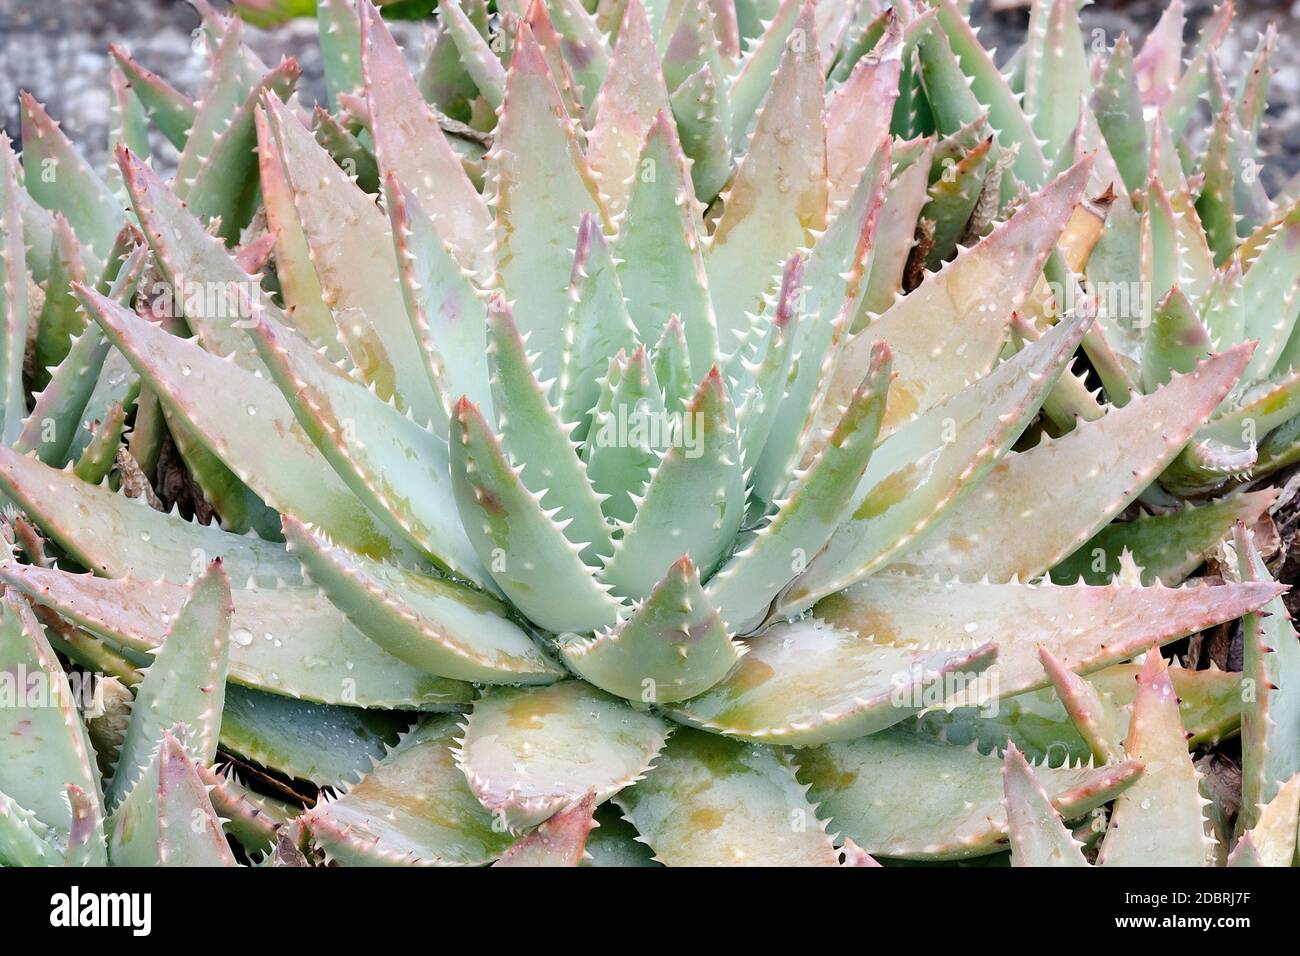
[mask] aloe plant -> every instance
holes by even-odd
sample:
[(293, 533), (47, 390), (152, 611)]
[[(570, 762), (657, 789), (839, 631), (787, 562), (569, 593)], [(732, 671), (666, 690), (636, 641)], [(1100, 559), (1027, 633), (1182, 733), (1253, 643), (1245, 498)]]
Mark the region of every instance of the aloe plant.
[[(194, 99), (115, 48), (110, 172), (101, 177), (33, 98), (23, 97), (23, 157), (1, 146), (0, 482), (10, 554), (0, 565), (0, 676), (18, 675), (0, 712), (0, 862), (22, 865), (847, 865), (1007, 856), (1015, 865), (1288, 864), (1294, 859), (1300, 750), (1300, 648), (1251, 533), (1276, 494), (1228, 487), (1293, 460), (1295, 217), (1232, 169), (1251, 157), (1266, 92), (1270, 36), (1233, 92), (1214, 64), (1229, 12), (1214, 20), (1184, 68), (1178, 6), (1135, 57), (1125, 37), (1088, 60), (1072, 2), (1041, 0), (1009, 76), (998, 71), (957, 5), (690, 0), (681, 3), (443, 0), (424, 67), (415, 73), (370, 0), (317, 2), (328, 103), (310, 110), (296, 93), (297, 63), (263, 64), (243, 42), (243, 24), (200, 4), (211, 69)], [(1210, 839), (1191, 746), (1241, 732), (1243, 808), (1229, 848)], [(1170, 668), (1160, 647), (1241, 617), (1244, 673)], [(1176, 150), (1204, 93), (1216, 108), (1205, 155)], [(1218, 583), (1179, 586), (1209, 552), (1238, 559)], [(150, 162), (149, 124), (179, 151), (170, 180)], [(1108, 294), (1130, 283), (1156, 294), (1130, 315)], [(299, 13), (299, 4), (248, 4), (262, 17)]]

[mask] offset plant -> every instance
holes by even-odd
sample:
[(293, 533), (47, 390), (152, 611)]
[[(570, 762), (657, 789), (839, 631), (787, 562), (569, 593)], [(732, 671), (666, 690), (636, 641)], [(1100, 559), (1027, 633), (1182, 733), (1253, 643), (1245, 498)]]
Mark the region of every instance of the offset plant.
[[(33, 99), (23, 97), (23, 161), (0, 149), (3, 304), (0, 477), (12, 558), (1, 563), (0, 706), (0, 860), (13, 864), (875, 864), (875, 857), (1049, 865), (1289, 865), (1294, 859), (1300, 764), (1300, 645), (1250, 533), (1275, 494), (1230, 487), (1294, 459), (1297, 210), (1252, 174), (1272, 34), (1233, 90), (1214, 65), (1231, 10), (1214, 17), (1185, 67), (1177, 4), (1135, 57), (1124, 37), (1089, 59), (1071, 1), (1036, 3), (1027, 42), (1004, 76), (952, 0), (931, 5), (729, 0), (443, 4), (426, 65), (415, 75), (369, 0), (318, 2), (329, 103), (310, 114), (295, 96), (296, 62), (267, 67), (243, 45), (241, 22), (201, 7), (211, 60), (206, 88), (193, 100), (114, 48), (112, 161), (101, 179)], [(1235, 829), (1204, 799), (1188, 747), (1241, 731), (1243, 795)], [(1169, 668), (1160, 646), (1244, 615), (1244, 673)], [(1211, 551), (1240, 561), (1221, 584), (1177, 587)], [(170, 183), (148, 163), (150, 126), (180, 154)], [(1204, 153), (1188, 149), (1203, 95), (1214, 109)], [(86, 672), (104, 675), (92, 707), (73, 697)], [(1068, 367), (1081, 346), (1104, 392)], [(288, 780), (323, 788), (292, 802)]]

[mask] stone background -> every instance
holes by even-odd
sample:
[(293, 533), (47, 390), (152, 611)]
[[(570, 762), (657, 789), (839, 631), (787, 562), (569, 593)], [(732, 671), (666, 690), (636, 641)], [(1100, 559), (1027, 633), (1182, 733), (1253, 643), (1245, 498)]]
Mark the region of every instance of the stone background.
[[(17, 90), (25, 87), (41, 100), (96, 163), (103, 165), (108, 105), (106, 45), (110, 40), (121, 43), (141, 62), (187, 92), (194, 92), (202, 80), (203, 58), (192, 37), (199, 18), (184, 0), (0, 0), (0, 118), (6, 131), (17, 141)], [(1279, 24), (1278, 70), (1270, 92), (1269, 125), (1263, 135), (1266, 158), (1265, 183), (1272, 190), (1300, 170), (1300, 0), (1290, 3), (1273, 0), (1238, 0), (1237, 26), (1220, 51), (1224, 67), (1233, 73), (1271, 19)], [(323, 95), (314, 21), (298, 21), (272, 31), (248, 30), (250, 44), (271, 63), (282, 54), (295, 54), (305, 71), (299, 87), (306, 99)], [(1104, 30), (1107, 46), (1124, 30), (1137, 43), (1155, 23), (1166, 4), (1163, 0), (1101, 0), (1082, 11), (1086, 31)], [(1021, 42), (1028, 13), (1022, 8), (993, 14), (985, 0), (976, 0), (974, 15), (986, 44), (997, 48), (1001, 59)], [(424, 28), (418, 24), (394, 24), (399, 40), (415, 58), (423, 42)], [(1210, 0), (1187, 0), (1189, 39), (1212, 6)]]

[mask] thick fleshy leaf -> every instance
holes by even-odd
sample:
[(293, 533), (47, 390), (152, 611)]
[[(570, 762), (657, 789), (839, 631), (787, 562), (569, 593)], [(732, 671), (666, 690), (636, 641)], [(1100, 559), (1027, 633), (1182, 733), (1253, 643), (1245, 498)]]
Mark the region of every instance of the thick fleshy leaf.
[(188, 731), (183, 744), (193, 759), (206, 766), (212, 763), (216, 753), (228, 671), (231, 637), (231, 598), (228, 578), (218, 558), (197, 578), (136, 690), (130, 721), (106, 800), (110, 808), (117, 806), (143, 777), (151, 756), (163, 740), (164, 732), (176, 724), (184, 724)]
[(762, 620), (777, 593), (817, 555), (847, 515), (852, 499), (870, 459), (885, 409), (890, 377), (890, 352), (886, 343), (878, 343), (874, 350), (872, 365), (822, 452), (799, 479), (768, 524), (763, 527), (736, 553), (709, 583), (709, 595), (724, 620), (741, 634)]
[(845, 83), (836, 89), (826, 107), (827, 159), (831, 202), (835, 203), (850, 198), (858, 187), (874, 153), (888, 141), (890, 118), (897, 95), (902, 53), (902, 32), (899, 20), (890, 21), (889, 31), (872, 51), (860, 59)]
[[(1032, 760), (1052, 762), (1088, 760), (1092, 753), (1053, 687), (1000, 700), (994, 714), (991, 708), (962, 707), (951, 712), (933, 711), (923, 714), (915, 725), (916, 731), (960, 747), (974, 744), (982, 754), (1003, 748), (1010, 740)], [(1216, 742), (1235, 733), (1240, 723), (1242, 682), (1240, 673), (1211, 669), (1196, 671), (1175, 667), (1169, 672), (1179, 698), (1181, 719), (1188, 732), (1189, 748)], [(1130, 707), (1135, 696), (1138, 664), (1116, 664), (1083, 678), (1115, 712), (1117, 736), (1122, 738), (1128, 731)]]
[(587, 138), (587, 157), (610, 216), (617, 216), (624, 210), (635, 177), (655, 176), (653, 168), (648, 171), (641, 157), (643, 143), (657, 115), (669, 110), (668, 94), (645, 8), (640, 0), (627, 0), (605, 81), (594, 103), (595, 118)]
[[(790, 302), (791, 289), (781, 288), (789, 312), (800, 311), (792, 348), (797, 356), (769, 434), (759, 452), (751, 482), (756, 496), (767, 502), (787, 488), (793, 466), (822, 437), (815, 430), (824, 405), (832, 373), (866, 293), (867, 269), (874, 270), (882, 239), (878, 227), (885, 215), (892, 154), (887, 143), (871, 157), (850, 200), (839, 211), (808, 254), (801, 285)], [(751, 464), (750, 435), (744, 435), (747, 467)], [(862, 378), (841, 399), (847, 402), (861, 384)], [(832, 429), (843, 416), (843, 412), (824, 423)], [(782, 300), (777, 298), (775, 319), (779, 324)], [(864, 378), (870, 373), (870, 358), (861, 371)]]
[(562, 39), (561, 49), (581, 91), (584, 108), (591, 109), (611, 67), (610, 55), (607, 51), (606, 40), (597, 26), (594, 18), (588, 13), (581, 0), (547, 0), (546, 5), (555, 27)]
[(442, 411), (403, 301), (390, 227), (384, 214), (358, 189), (279, 100), (269, 96), (264, 102), (282, 160), (284, 177), (290, 188), (322, 290), (323, 301), (333, 310), (342, 342), (362, 379), (384, 399), (394, 398), (422, 422), (436, 421)]
[(705, 262), (717, 317), (719, 349), (724, 356), (733, 354), (749, 333), (751, 321), (746, 315), (762, 313), (764, 298), (790, 254), (810, 244), (811, 232), (826, 227), (828, 196), (823, 80), (818, 60), (812, 4), (806, 4), (786, 49), (762, 110), (751, 142), (730, 186), (721, 197), (723, 211), (707, 245)]
[(520, 314), (521, 329), (530, 335), (529, 344), (541, 357), (540, 372), (548, 380), (559, 374), (565, 324), (570, 305), (568, 289), (577, 228), (584, 212), (606, 219), (594, 181), (539, 46), (526, 24), (519, 24), (503, 111), (488, 158), (495, 183), (496, 254), (499, 283), (508, 299), (529, 305)]
[(731, 675), (703, 694), (669, 709), (675, 719), (713, 732), (762, 743), (804, 746), (849, 739), (878, 731), (945, 700), (956, 688), (968, 687), (996, 658), (997, 645), (986, 643), (961, 649), (893, 646), (874, 642), (866, 635), (825, 623), (816, 617), (805, 617), (795, 622), (776, 624), (746, 642), (747, 652)]
[[(917, 535), (953, 509), (988, 472), (1018, 436), (1050, 390), (1091, 321), (1091, 313), (1081, 310), (981, 379), (901, 429), (874, 452), (851, 503), (853, 517), (842, 523), (823, 551), (777, 601), (787, 615), (811, 606), (817, 599), (833, 593), (884, 565)], [(891, 383), (891, 396), (900, 383)]]
[(729, 178), (731, 171), (731, 150), (728, 134), (730, 122), (726, 89), (707, 67), (702, 67), (676, 88), (669, 98), (684, 152), (692, 159), (691, 173), (695, 194), (701, 201), (713, 201)]
[(653, 470), (672, 437), (664, 396), (645, 346), (638, 346), (630, 357), (621, 352), (609, 360), (584, 446), (590, 477), (597, 492), (606, 496), (602, 505), (606, 516), (622, 523), (630, 522), (635, 516), (638, 503)]
[(1094, 759), (1106, 764), (1123, 758), (1121, 723), (1125, 720), (1111, 698), (1102, 694), (1095, 685), (1081, 677), (1047, 647), (1039, 646), (1039, 655), (1044, 669), (1073, 726), (1090, 750)]
[(1227, 860), (1226, 866), (1256, 866), (1293, 867), (1297, 844), (1297, 820), (1300, 815), (1300, 773), (1281, 786), (1274, 798), (1257, 813), (1257, 822), (1241, 836)]
[(164, 732), (149, 764), (109, 821), (109, 856), (114, 866), (228, 867), (237, 865), (193, 758), (182, 743), (185, 738), (182, 726)]
[(32, 198), (48, 211), (62, 213), (82, 241), (90, 248), (101, 263), (108, 257), (118, 232), (125, 221), (125, 214), (113, 193), (82, 157), (41, 104), (24, 90), (20, 94), (22, 128), (24, 186)]
[(589, 834), (598, 824), (594, 821), (595, 793), (590, 793), (574, 804), (560, 811), (514, 843), (493, 866), (506, 867), (576, 867), (582, 863)]
[(347, 354), (339, 340), (337, 327), (330, 307), (325, 303), (321, 286), (291, 190), (283, 172), (283, 163), (277, 142), (271, 131), (265, 110), (259, 108), (255, 114), (260, 185), (269, 233), (274, 236), (276, 276), (285, 310), (284, 319), (336, 362), (345, 359)]
[(390, 528), (440, 567), (480, 584), (489, 580), (455, 515), (447, 448), (441, 439), (381, 400), (268, 314), (252, 325), (249, 335), (304, 432), (353, 493)]
[(126, 78), (132, 91), (161, 132), (176, 149), (183, 149), (196, 115), (196, 108), (193, 101), (168, 83), (164, 78), (148, 70), (131, 58), (123, 48), (111, 42), (108, 47), (110, 54)]
[(705, 577), (713, 571), (733, 541), (744, 513), (744, 484), (734, 411), (716, 365), (700, 384), (669, 439), (670, 447), (655, 467), (632, 521), (625, 527), (601, 573), (602, 580), (612, 585), (615, 594), (635, 599), (644, 596), (678, 557), (687, 553)]
[[(993, 581), (1038, 576), (1084, 543), (1140, 493), (1163, 470), (1222, 399), (1245, 366), (1251, 348), (1240, 346), (1215, 356), (1153, 394), (1136, 399), (1093, 422), (1083, 423), (1059, 439), (1044, 438), (1033, 449), (1010, 456), (1000, 463), (960, 510), (952, 514), (925, 542), (893, 563), (907, 571), (946, 571), (959, 576), (989, 576)], [(1036, 533), (1026, 536), (1021, 529), (1031, 520)]]
[(205, 526), (151, 509), (142, 499), (133, 499), (77, 480), (70, 472), (57, 470), (0, 446), (0, 487), (49, 535), (83, 566), (112, 577), (131, 575), (144, 579), (165, 578), (179, 583), (200, 572), (212, 558), (222, 557), (229, 573), (237, 580), (253, 579), (272, 586), (278, 580), (301, 583), (299, 564), (280, 545), (253, 537), (227, 533), (214, 525)]
[(480, 682), (550, 683), (563, 673), (546, 659), (527, 633), (508, 617), (508, 608), (491, 596), (452, 581), (431, 577), (371, 560), (333, 545), (312, 529), (286, 515), (284, 526), (288, 544), (330, 599), (359, 630), (396, 657), (437, 676)]
[(561, 525), (541, 506), (540, 497), (523, 484), (517, 468), (508, 461), (498, 439), (477, 408), (462, 397), (453, 412), (451, 444), (451, 470), (457, 506), (467, 534), (484, 565), (489, 568), (494, 581), (519, 609), (540, 626), (556, 632), (571, 631), (583, 633), (615, 622), (619, 603), (598, 583), (580, 557), (580, 548), (567, 540)]
[(207, 789), (214, 809), (222, 821), (224, 831), (235, 838), (250, 853), (267, 853), (275, 846), (277, 826), (286, 824), (301, 814), (300, 808), (254, 792), (242, 785), (227, 764), (223, 773), (198, 764), (195, 768)]
[(583, 559), (594, 566), (611, 551), (610, 532), (577, 445), (571, 436), (572, 426), (564, 424), (535, 374), (534, 365), (508, 305), (499, 294), (494, 294), (488, 304), (487, 331), (487, 354), (494, 409), (504, 451), (508, 458), (522, 467), (517, 477), (562, 528), (567, 539), (580, 548)]
[(459, 63), (487, 104), (495, 111), (503, 104), (506, 81), (506, 71), (487, 40), (478, 30), (461, 7), (459, 0), (449, 0), (445, 8), (441, 8), (439, 21), (443, 29), (442, 35), (450, 40), (458, 54)]
[(477, 799), (513, 831), (534, 826), (592, 790), (599, 803), (641, 779), (663, 747), (669, 728), (659, 717), (632, 709), (624, 702), (580, 681), (570, 680), (539, 688), (490, 688), (477, 703), (468, 720), (456, 759)]
[(6, 444), (11, 443), (20, 435), (27, 413), (23, 376), (31, 320), (29, 301), (29, 277), (24, 248), (24, 235), (17, 195), (17, 165), (7, 138), (0, 145), (0, 179), (10, 184), (0, 199), (0, 337), (0, 436)]
[(1042, 150), (1049, 159), (1057, 156), (1077, 126), (1080, 102), (1087, 97), (1091, 89), (1089, 70), (1075, 0), (1050, 0), (1036, 5), (1042, 20), (1042, 47), (1031, 42), (1029, 51), (1041, 53), (1030, 58), (1026, 65), (1024, 108), (1029, 115), (1035, 132), (1043, 142)]
[[(1300, 643), (1281, 596), (1257, 613), (1249, 615), (1243, 620), (1242, 772), (1242, 803), (1239, 815), (1242, 829), (1256, 825), (1261, 806), (1271, 801), (1282, 785), (1300, 771)], [(1248, 531), (1239, 524), (1233, 537), (1243, 581), (1269, 583), (1272, 579)]]
[(291, 777), (305, 779), (318, 785), (339, 788), (369, 769), (387, 750), (409, 724), (410, 715), (379, 710), (314, 704), (243, 688), (233, 684), (228, 687), (221, 736), (221, 748)]
[(671, 866), (836, 866), (839, 857), (803, 786), (797, 780), (788, 756), (779, 750), (685, 729), (676, 731), (647, 779), (616, 797), (619, 805), (661, 862)]
[[(658, 341), (670, 315), (676, 315), (682, 322), (690, 352), (690, 370), (698, 380), (716, 360), (718, 343), (715, 313), (705, 273), (700, 238), (704, 233), (700, 207), (691, 188), (687, 166), (670, 114), (661, 111), (652, 118), (640, 157), (641, 174), (633, 179), (616, 247), (619, 279), (629, 315), (643, 343)], [(599, 357), (603, 361), (613, 354), (612, 349)]]
[(486, 277), (492, 268), (484, 238), (492, 231), (492, 214), (472, 183), (434, 115), (421, 96), (401, 52), (372, 4), (361, 3), (361, 46), (371, 130), (382, 176), (395, 175), (418, 199), (422, 207), (433, 216), (433, 224), (460, 264), (471, 274)]
[(682, 557), (625, 620), (615, 627), (586, 639), (575, 636), (561, 643), (560, 650), (570, 668), (588, 682), (625, 699), (647, 703), (671, 703), (699, 695), (724, 677), (743, 653), (743, 646), (732, 642), (723, 623), (700, 584), (698, 571), (687, 555)]
[(1141, 98), (1131, 45), (1127, 34), (1121, 34), (1112, 48), (1103, 71), (1091, 95), (1091, 107), (1127, 189), (1131, 192), (1143, 188), (1149, 174), (1148, 146)]
[[(805, 0), (780, 0), (779, 6), (766, 24), (762, 24), (762, 35), (747, 52), (730, 87), (729, 98), (731, 102), (732, 125), (729, 137), (736, 152), (742, 151), (755, 124), (755, 117), (774, 83), (774, 76), (781, 64), (784, 51), (798, 22), (806, 29), (816, 25)], [(815, 53), (816, 42), (814, 33), (804, 32), (800, 37), (801, 50), (810, 54)]]
[(976, 641), (997, 641), (997, 660), (981, 680), (980, 694), (1006, 697), (1044, 686), (1048, 680), (1038, 656), (1044, 646), (1073, 670), (1085, 673), (1130, 658), (1157, 643), (1167, 643), (1254, 611), (1279, 595), (1276, 588), (1251, 584), (1168, 589), (1159, 584), (1146, 588), (1117, 584), (1099, 586), (942, 581), (884, 573), (873, 576), (818, 602), (813, 612), (830, 626), (856, 632), (864, 640), (898, 649), (959, 650)]
[(1252, 527), (1276, 500), (1276, 492), (1265, 489), (1224, 496), (1200, 505), (1186, 505), (1179, 511), (1136, 518), (1129, 522), (1111, 522), (1072, 554), (1050, 570), (1051, 579), (1059, 583), (1071, 583), (1080, 579), (1089, 584), (1106, 584), (1120, 569), (1121, 556), (1127, 550), (1142, 573), (1142, 583), (1149, 585), (1159, 580), (1170, 586), (1176, 586), (1202, 563), (1206, 555), (1228, 536), (1237, 520)]
[(334, 472), (298, 422), (278, 387), (161, 329), (92, 290), (80, 289), (78, 294), (89, 313), (163, 401), (166, 408), (194, 432), (206, 448), (273, 507), (320, 525), (342, 542), (376, 558), (410, 559), (415, 553), (413, 546), (378, 520)]
[(59, 853), (53, 842), (54, 831), (36, 818), (35, 814), (19, 805), (9, 796), (0, 791), (0, 864), (9, 867), (28, 867), (55, 866), (61, 862)]
[(496, 858), (513, 842), (511, 837), (476, 800), (453, 758), (452, 742), (457, 728), (454, 717), (433, 717), (416, 727), (349, 791), (336, 800), (322, 803), (302, 817), (315, 842), (331, 858), (346, 865), (484, 864)]
[(988, 373), (1004, 345), (1011, 316), (1029, 294), (1087, 182), (1089, 164), (1085, 161), (1075, 165), (969, 250), (963, 252), (847, 342), (835, 366), (819, 423), (823, 429), (830, 426), (869, 368), (871, 347), (878, 341), (887, 341), (893, 350), (895, 373), (882, 437), (956, 393), (969, 382)]
[(903, 275), (914, 242), (920, 213), (927, 199), (928, 173), (932, 167), (933, 139), (922, 142), (920, 154), (897, 173), (890, 184), (880, 213), (866, 287), (858, 312), (853, 318), (852, 331), (859, 331), (878, 314), (890, 308), (902, 290)]
[(222, 358), (229, 356), (244, 370), (259, 371), (263, 367), (241, 326), (265, 312), (278, 316), (279, 311), (261, 288), (260, 281), (243, 270), (219, 239), (211, 235), (152, 169), (124, 148), (116, 156), (135, 210), (159, 268), (171, 287), (172, 305), (207, 351)]
[(1076, 867), (1089, 865), (1082, 854), (1082, 846), (1065, 826), (1059, 813), (1024, 757), (1014, 746), (1009, 746), (1005, 756), (1003, 770), (1004, 800), (1007, 819), (1007, 828), (1013, 867)]
[[(954, 860), (991, 854), (1007, 846), (1007, 819), (1003, 802), (1002, 759), (927, 739), (904, 728), (895, 728), (856, 740), (802, 751), (798, 755), (800, 781), (811, 785), (810, 796), (831, 819), (831, 826), (873, 855), (917, 860)], [(1116, 797), (1142, 776), (1142, 765), (1133, 759), (1106, 767), (1036, 767), (1036, 772), (1055, 809), (1066, 819), (1076, 819)]]
[(29, 811), (41, 825), (56, 834), (54, 843), (62, 843), (72, 827), (71, 811), (64, 792), (65, 785), (74, 784), (92, 796), (97, 819), (102, 819), (98, 774), (87, 734), (76, 705), (79, 700), (26, 600), (11, 592), (0, 599), (0, 668), (9, 678), (10, 705), (0, 708), (0, 764), (3, 768), (4, 792), (10, 800)]
[[(436, 709), (467, 703), (474, 695), (468, 684), (434, 677), (395, 658), (353, 627), (316, 587), (258, 587), (251, 585), (234, 589), (229, 674), (233, 683), (309, 701), (386, 708)], [(120, 647), (143, 653), (160, 648), (188, 590), (181, 584), (135, 577), (108, 579), (5, 562), (0, 564), (0, 580), (22, 591), (32, 602), (52, 608), (65, 618)], [(191, 551), (201, 556), (212, 543), (196, 537)], [(226, 556), (227, 568), (240, 565), (239, 557)], [(285, 555), (296, 567), (296, 558)]]
[[(579, 226), (570, 287), (571, 304), (565, 327), (564, 353), (555, 396), (561, 420), (566, 423), (576, 423), (572, 435), (576, 439), (585, 438), (591, 423), (590, 416), (601, 394), (601, 380), (606, 373), (611, 355), (634, 350), (638, 332), (629, 315), (629, 307), (611, 250), (594, 215), (584, 213)], [(622, 232), (625, 242), (633, 229), (630, 217)], [(657, 241), (653, 247), (660, 250), (664, 243)]]
[(1130, 759), (1139, 761), (1146, 767), (1142, 778), (1116, 801), (1098, 859), (1098, 865), (1121, 866), (1206, 866), (1215, 841), (1207, 835), (1198, 775), (1187, 749), (1185, 731), (1179, 717), (1178, 700), (1170, 679), (1167, 663), (1155, 647), (1148, 654), (1137, 681), (1132, 720), (1125, 748)]
[[(407, 191), (394, 176), (385, 180), (384, 196), (392, 227), (403, 295), (431, 380), (435, 383), (440, 403), (448, 408), (462, 394), (490, 409), (491, 402), (486, 355), (486, 305), (472, 277), (460, 266), (413, 193)], [(446, 410), (433, 422), (433, 430), (444, 439), (448, 430)]]

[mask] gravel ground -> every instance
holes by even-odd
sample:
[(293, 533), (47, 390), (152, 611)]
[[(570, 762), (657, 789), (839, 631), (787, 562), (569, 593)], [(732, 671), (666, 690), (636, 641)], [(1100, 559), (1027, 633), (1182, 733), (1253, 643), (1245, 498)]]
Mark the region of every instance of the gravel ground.
[[(199, 18), (183, 0), (73, 0), (54, 4), (45, 0), (0, 0), (0, 120), (13, 139), (18, 140), (17, 89), (28, 89), (59, 118), (73, 139), (86, 147), (93, 162), (103, 165), (108, 105), (106, 45), (112, 40), (121, 43), (140, 61), (186, 91), (197, 91), (203, 74), (203, 57), (193, 35)], [(1278, 70), (1272, 86), (1269, 122), (1263, 140), (1268, 161), (1264, 180), (1271, 191), (1300, 169), (1300, 0), (1291, 5), (1263, 0), (1238, 0), (1238, 28), (1222, 49), (1224, 67), (1234, 71), (1270, 20), (1279, 22)], [(305, 72), (300, 88), (308, 100), (323, 93), (314, 22), (301, 20), (273, 31), (248, 30), (251, 45), (272, 63), (282, 54), (296, 55)], [(1101, 30), (1107, 46), (1124, 30), (1134, 39), (1146, 36), (1166, 4), (1161, 0), (1104, 0), (1083, 10), (1086, 31)], [(1027, 15), (1023, 8), (991, 14), (984, 0), (977, 0), (975, 16), (985, 42), (999, 48), (999, 56), (1008, 56), (1022, 38)], [(400, 40), (414, 57), (422, 45), (424, 30), (419, 24), (395, 24)], [(1211, 8), (1210, 0), (1187, 0), (1189, 35)]]

